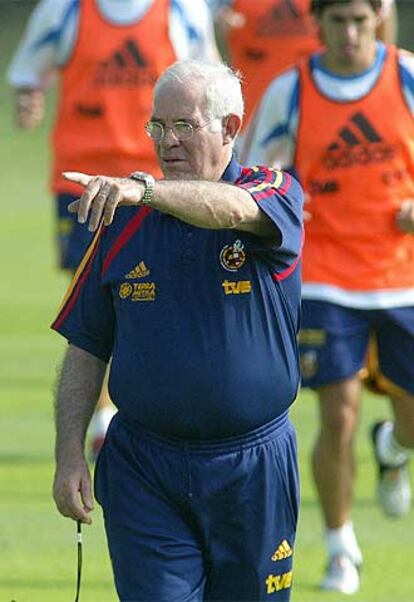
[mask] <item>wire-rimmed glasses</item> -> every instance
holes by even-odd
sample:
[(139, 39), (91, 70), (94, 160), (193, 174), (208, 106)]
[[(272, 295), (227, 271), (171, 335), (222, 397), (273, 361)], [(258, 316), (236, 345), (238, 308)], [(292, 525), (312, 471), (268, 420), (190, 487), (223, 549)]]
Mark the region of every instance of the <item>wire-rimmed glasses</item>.
[(165, 137), (166, 130), (170, 129), (178, 141), (184, 141), (189, 139), (193, 136), (194, 132), (205, 127), (218, 118), (214, 118), (201, 125), (195, 125), (185, 120), (176, 120), (170, 127), (161, 122), (154, 120), (150, 120), (144, 125), (147, 135), (157, 142), (161, 141)]

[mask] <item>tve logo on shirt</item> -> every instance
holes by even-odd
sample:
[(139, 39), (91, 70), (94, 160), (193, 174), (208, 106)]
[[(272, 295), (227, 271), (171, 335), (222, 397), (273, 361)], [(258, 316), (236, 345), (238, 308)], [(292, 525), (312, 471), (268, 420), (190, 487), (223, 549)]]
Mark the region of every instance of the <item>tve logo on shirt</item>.
[(284, 589), (289, 589), (292, 584), (292, 579), (293, 573), (290, 571), (279, 575), (275, 575), (271, 574), (267, 576), (266, 581), (267, 590), (267, 594), (272, 594)]
[(233, 295), (246, 294), (251, 292), (252, 288), (251, 281), (247, 280), (239, 281), (230, 281), (227, 279), (223, 281), (222, 286), (224, 290), (225, 295)]
[(94, 76), (94, 85), (101, 87), (138, 87), (144, 85), (154, 85), (157, 78), (156, 74), (149, 69), (147, 60), (140, 50), (135, 40), (127, 38), (121, 46), (116, 50), (105, 60), (101, 62)]

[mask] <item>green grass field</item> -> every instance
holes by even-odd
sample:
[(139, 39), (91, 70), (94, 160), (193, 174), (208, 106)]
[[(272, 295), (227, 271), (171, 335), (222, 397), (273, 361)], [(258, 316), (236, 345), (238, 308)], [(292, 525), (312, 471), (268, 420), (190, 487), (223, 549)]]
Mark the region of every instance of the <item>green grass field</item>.
[[(1, 276), (0, 301), (0, 399), (1, 421), (0, 452), (0, 602), (68, 602), (74, 599), (76, 567), (76, 540), (74, 523), (59, 516), (51, 499), (51, 486), (53, 471), (53, 392), (56, 372), (62, 357), (65, 343), (48, 329), (67, 283), (66, 278), (56, 270), (54, 263), (52, 207), (45, 184), (47, 176), (47, 136), (50, 119), (38, 132), (24, 133), (15, 131), (11, 126), (11, 98), (3, 85), (0, 97), (0, 199), (1, 204), (0, 237)], [(385, 399), (367, 396), (364, 403), (357, 449), (359, 473), (356, 490), (354, 519), (365, 559), (361, 592), (351, 598), (356, 602), (414, 602), (413, 513), (401, 520), (392, 521), (383, 517), (374, 500), (375, 474), (367, 435), (370, 422), (389, 413)], [(310, 394), (302, 394), (294, 407), (293, 417), (298, 430), (302, 484), (302, 503), (295, 564), (295, 580), (292, 602), (339, 602), (344, 596), (322, 593), (316, 588), (325, 561), (322, 543), (322, 526), (309, 471), (309, 455), (318, 420), (316, 402)], [(116, 602), (99, 509), (96, 509), (93, 527), (84, 528), (84, 573), (81, 602)], [(18, 11), (0, 24), (0, 38), (8, 49), (22, 24)], [(4, 71), (8, 52), (0, 54), (0, 74)]]

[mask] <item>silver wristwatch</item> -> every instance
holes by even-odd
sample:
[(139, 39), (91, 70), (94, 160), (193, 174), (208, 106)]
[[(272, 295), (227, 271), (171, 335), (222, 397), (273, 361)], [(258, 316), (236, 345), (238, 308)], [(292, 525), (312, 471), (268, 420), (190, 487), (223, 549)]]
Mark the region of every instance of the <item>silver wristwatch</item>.
[(143, 196), (141, 200), (142, 203), (147, 205), (151, 204), (153, 196), (154, 190), (155, 181), (153, 176), (145, 172), (135, 171), (130, 174), (129, 178), (139, 181), (143, 182), (145, 185), (145, 191)]

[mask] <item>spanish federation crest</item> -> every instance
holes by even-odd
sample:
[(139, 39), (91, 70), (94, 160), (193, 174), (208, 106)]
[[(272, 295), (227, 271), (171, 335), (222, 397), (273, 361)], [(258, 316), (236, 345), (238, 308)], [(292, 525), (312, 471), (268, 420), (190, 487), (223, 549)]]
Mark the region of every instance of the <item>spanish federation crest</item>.
[(224, 246), (220, 253), (220, 262), (222, 267), (228, 271), (235, 272), (239, 269), (245, 264), (247, 256), (245, 251), (244, 246), (240, 240), (236, 240), (233, 244), (231, 244)]

